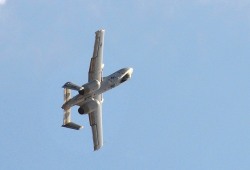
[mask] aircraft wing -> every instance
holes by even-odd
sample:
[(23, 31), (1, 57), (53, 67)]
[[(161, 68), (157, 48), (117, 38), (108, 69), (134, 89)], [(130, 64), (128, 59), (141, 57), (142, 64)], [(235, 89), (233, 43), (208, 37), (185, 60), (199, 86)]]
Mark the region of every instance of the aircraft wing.
[[(103, 59), (103, 53), (104, 39), (104, 35), (105, 31), (103, 30), (99, 30), (94, 34), (96, 34), (94, 48), (93, 56), (92, 56), (89, 69), (89, 74), (88, 78), (89, 82), (93, 80), (97, 80), (101, 82), (102, 80)], [(93, 111), (94, 112), (89, 113), (89, 119), (90, 125), (92, 129), (93, 141), (94, 146), (94, 150), (97, 150), (102, 147), (103, 143), (103, 139), (102, 120), (102, 94), (97, 96), (94, 98), (100, 102), (100, 105), (97, 110)]]

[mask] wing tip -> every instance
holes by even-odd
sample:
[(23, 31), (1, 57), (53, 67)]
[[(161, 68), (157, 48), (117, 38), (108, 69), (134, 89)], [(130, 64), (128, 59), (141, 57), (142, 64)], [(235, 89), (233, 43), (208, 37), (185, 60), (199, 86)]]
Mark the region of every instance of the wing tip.
[(102, 146), (103, 145), (95, 145), (94, 147), (94, 151), (98, 151)]
[(95, 32), (96, 34), (100, 33), (104, 33), (105, 31), (105, 29), (100, 29)]

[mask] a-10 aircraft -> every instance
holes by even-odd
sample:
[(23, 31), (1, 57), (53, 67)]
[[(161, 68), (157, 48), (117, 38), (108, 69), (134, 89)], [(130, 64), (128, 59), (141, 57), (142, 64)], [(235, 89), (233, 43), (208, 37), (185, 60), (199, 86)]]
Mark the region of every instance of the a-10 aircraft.
[[(131, 78), (133, 70), (132, 68), (125, 68), (121, 69), (110, 75), (106, 77), (102, 77), (103, 67), (104, 67), (103, 60), (104, 36), (105, 30), (99, 30), (95, 32), (96, 36), (95, 37), (94, 50), (93, 55), (91, 59), (88, 76), (88, 83), (81, 86), (79, 86), (70, 82), (65, 83), (63, 87), (64, 89), (64, 103), (61, 108), (64, 109), (63, 127), (69, 128), (77, 130), (81, 129), (83, 126), (76, 124), (71, 121), (71, 107), (75, 106), (79, 106), (78, 112), (82, 115), (88, 113), (90, 126), (92, 127), (93, 142), (95, 151), (99, 149), (103, 146), (103, 138), (102, 117), (102, 113), (103, 93), (117, 86)], [(78, 91), (79, 94), (70, 99), (71, 94), (71, 90)]]

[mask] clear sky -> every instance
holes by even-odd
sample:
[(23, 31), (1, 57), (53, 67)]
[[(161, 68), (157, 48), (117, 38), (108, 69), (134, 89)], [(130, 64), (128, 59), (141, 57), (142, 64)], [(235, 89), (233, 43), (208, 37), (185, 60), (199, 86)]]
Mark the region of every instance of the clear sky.
[[(72, 169), (76, 170), (89, 169), (109, 170), (114, 169), (125, 170), (129, 169), (206, 170), (250, 170), (250, 164), (250, 46), (250, 0), (157, 0), (153, 1), (133, 0), (122, 1), (110, 0), (0, 0), (0, 101), (1, 117), (0, 130), (1, 134), (0, 145), (0, 169), (17, 170)], [(108, 75), (123, 67), (133, 67), (134, 71), (132, 79), (119, 87), (108, 92), (104, 96), (103, 116), (104, 146), (101, 150), (93, 153), (92, 135), (87, 116), (82, 116), (77, 113), (77, 108), (73, 109), (73, 121), (85, 126), (83, 130), (77, 131), (61, 128), (63, 113), (61, 107), (63, 100), (63, 90), (61, 86), (68, 80), (80, 85), (86, 82), (90, 58), (93, 52), (94, 32), (101, 28), (106, 29), (104, 51), (104, 74)]]

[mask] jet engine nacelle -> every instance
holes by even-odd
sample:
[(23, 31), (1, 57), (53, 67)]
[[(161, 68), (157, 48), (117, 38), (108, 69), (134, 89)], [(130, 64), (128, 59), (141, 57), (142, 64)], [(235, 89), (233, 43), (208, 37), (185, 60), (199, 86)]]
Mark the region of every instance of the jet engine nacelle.
[(83, 89), (79, 91), (79, 94), (83, 95), (91, 93), (99, 89), (100, 87), (101, 86), (99, 81), (98, 80), (94, 80), (90, 82), (85, 84), (81, 87), (83, 87)]
[(82, 114), (90, 113), (94, 111), (99, 107), (100, 103), (98, 100), (92, 99), (91, 100), (85, 103), (81, 106), (80, 107), (78, 110), (79, 113)]

